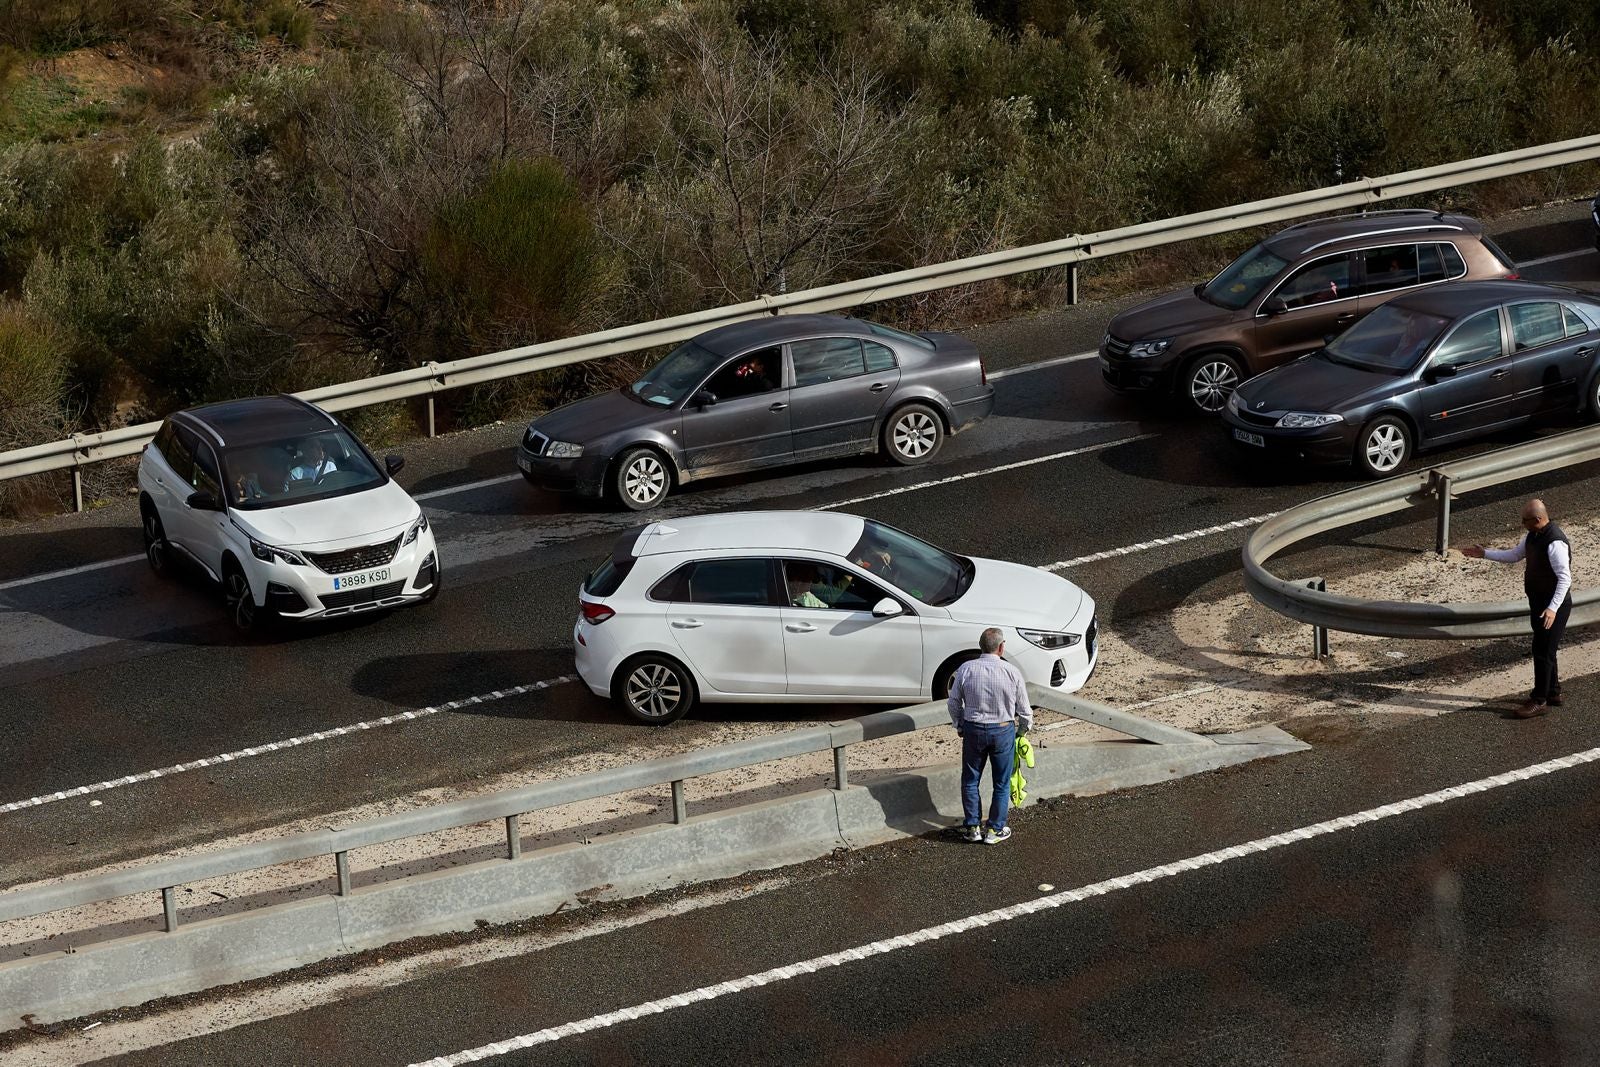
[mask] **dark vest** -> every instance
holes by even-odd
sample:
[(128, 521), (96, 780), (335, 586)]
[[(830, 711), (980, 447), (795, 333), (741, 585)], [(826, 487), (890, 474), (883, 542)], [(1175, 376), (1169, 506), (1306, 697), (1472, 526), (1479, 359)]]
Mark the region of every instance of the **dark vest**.
[(1562, 530), (1552, 521), (1539, 530), (1526, 534), (1526, 560), (1524, 580), (1525, 592), (1532, 609), (1542, 611), (1547, 607), (1557, 585), (1557, 578), (1549, 560), (1549, 546), (1557, 541), (1567, 544), (1570, 558), (1570, 542)]

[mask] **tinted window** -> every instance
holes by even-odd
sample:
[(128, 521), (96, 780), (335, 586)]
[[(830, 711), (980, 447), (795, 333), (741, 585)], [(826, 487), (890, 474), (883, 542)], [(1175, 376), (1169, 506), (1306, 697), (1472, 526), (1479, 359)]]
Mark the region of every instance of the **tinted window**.
[(836, 565), (805, 560), (788, 560), (783, 563), (787, 601), (791, 606), (869, 612), (886, 594), (871, 583)]
[(898, 364), (893, 350), (886, 346), (872, 341), (862, 341), (865, 357), (866, 370), (870, 373), (875, 373), (895, 368)]
[(745, 354), (726, 365), (711, 378), (706, 387), (719, 401), (754, 395), (778, 389), (782, 381), (782, 369), (781, 350), (776, 346)]
[(1440, 246), (1435, 244), (1418, 245), (1418, 268), (1419, 280), (1424, 283), (1442, 280), (1447, 276), (1443, 262)]
[(849, 554), (854, 563), (922, 602), (938, 606), (953, 602), (965, 592), (975, 574), (975, 565), (968, 559), (945, 551), (892, 527), (868, 520), (858, 541)]
[(1452, 243), (1445, 243), (1437, 246), (1441, 254), (1447, 273), (1447, 278), (1458, 278), (1464, 276), (1467, 272), (1466, 265), (1458, 249)]
[(176, 425), (169, 419), (163, 426), (152, 443), (177, 476), (186, 482), (191, 478), (193, 458), (191, 450), (181, 442)]
[(1564, 338), (1565, 331), (1561, 304), (1553, 302), (1513, 304), (1507, 308), (1511, 326), (1514, 350), (1537, 347)]
[(1421, 356), (1447, 328), (1449, 320), (1443, 317), (1408, 310), (1387, 303), (1359, 321), (1323, 349), (1323, 356), (1331, 361), (1379, 371), (1398, 372), (1414, 367)]
[(921, 336), (878, 324), (869, 322), (864, 323), (874, 334), (898, 340), (929, 350), (933, 350), (934, 346), (930, 341)]
[(195, 454), (200, 444), (198, 436), (184, 426), (177, 426), (175, 437), (175, 454), (182, 466), (174, 465), (174, 470), (179, 473), (186, 483), (193, 487), (195, 480)]
[(722, 358), (690, 340), (674, 350), (628, 387), (629, 392), (643, 401), (662, 406), (671, 406), (686, 396), (688, 391), (698, 385)]
[(770, 585), (771, 566), (769, 560), (761, 558), (722, 559), (697, 561), (688, 575), (688, 600), (694, 603), (740, 605), (769, 605), (773, 603)]
[(199, 441), (195, 454), (195, 461), (190, 484), (197, 491), (208, 492), (221, 503), (224, 499), (221, 490), (221, 480), (219, 467), (214, 452), (208, 444)]
[(1577, 313), (1570, 308), (1563, 306), (1563, 310), (1566, 336), (1570, 337), (1580, 335), (1588, 331), (1588, 325)]
[(1377, 293), (1419, 284), (1419, 274), (1417, 245), (1407, 244), (1365, 250), (1358, 253), (1362, 260), (1364, 272), (1364, 292)]
[(685, 602), (689, 600), (689, 581), (695, 566), (695, 563), (687, 563), (677, 568), (667, 576), (656, 583), (649, 592), (650, 599), (663, 602)]
[(381, 486), (387, 479), (344, 428), (336, 428), (274, 442), (226, 450), (223, 459), (225, 481), (233, 505), (248, 510), (269, 508), (350, 494)]
[(853, 338), (823, 338), (792, 342), (790, 347), (794, 366), (796, 386), (814, 385), (859, 375), (866, 372), (860, 340)]
[(1290, 309), (1344, 298), (1351, 295), (1349, 256), (1345, 253), (1313, 261), (1300, 268), (1276, 291), (1275, 296), (1284, 300)]
[(1271, 252), (1263, 245), (1257, 245), (1239, 257), (1200, 290), (1200, 295), (1214, 304), (1236, 310), (1243, 308), (1258, 296), (1268, 283), (1282, 271), (1288, 262)]
[(589, 575), (584, 584), (584, 590), (592, 595), (600, 597), (609, 597), (617, 591), (636, 561), (630, 558), (620, 562), (609, 556)]
[(1497, 357), (1503, 353), (1498, 310), (1492, 309), (1477, 314), (1461, 323), (1435, 351), (1431, 364), (1435, 366), (1448, 364), (1462, 366)]

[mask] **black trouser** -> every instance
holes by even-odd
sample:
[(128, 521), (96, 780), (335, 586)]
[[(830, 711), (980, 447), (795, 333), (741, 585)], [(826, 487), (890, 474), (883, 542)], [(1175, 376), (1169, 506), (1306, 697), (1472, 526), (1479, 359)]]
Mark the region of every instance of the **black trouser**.
[(1542, 702), (1554, 698), (1559, 698), (1561, 690), (1557, 664), (1557, 649), (1572, 609), (1572, 600), (1570, 594), (1563, 601), (1550, 628), (1544, 628), (1542, 615), (1549, 601), (1535, 607), (1530, 604), (1530, 615), (1533, 635), (1532, 650), (1534, 665), (1534, 686), (1531, 696), (1533, 700)]

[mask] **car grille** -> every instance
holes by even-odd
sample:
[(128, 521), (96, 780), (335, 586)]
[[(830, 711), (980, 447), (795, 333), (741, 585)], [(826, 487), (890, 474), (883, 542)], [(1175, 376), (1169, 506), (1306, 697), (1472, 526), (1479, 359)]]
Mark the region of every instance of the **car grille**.
[(364, 546), (333, 553), (305, 553), (308, 559), (325, 573), (338, 574), (384, 566), (392, 561), (400, 546), (401, 539), (398, 535), (393, 540), (379, 544)]
[(548, 446), (549, 438), (545, 435), (530, 428), (525, 433), (522, 443), (524, 449), (534, 456), (542, 456)]
[(1243, 422), (1253, 425), (1273, 427), (1278, 422), (1278, 416), (1262, 414), (1250, 411), (1241, 406), (1236, 413), (1238, 418)]
[(360, 604), (372, 603), (401, 595), (405, 581), (398, 581), (380, 585), (370, 586), (348, 591), (324, 594), (318, 596), (324, 609), (342, 608)]
[(1112, 358), (1122, 358), (1126, 357), (1131, 346), (1132, 342), (1117, 338), (1107, 332), (1104, 338), (1103, 347), (1105, 354)]

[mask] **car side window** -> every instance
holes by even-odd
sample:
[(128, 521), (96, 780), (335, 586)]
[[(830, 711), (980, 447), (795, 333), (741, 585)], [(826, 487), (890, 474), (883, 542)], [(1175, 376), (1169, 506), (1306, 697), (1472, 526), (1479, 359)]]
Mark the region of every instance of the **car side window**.
[(1443, 280), (1448, 276), (1445, 268), (1441, 246), (1437, 244), (1425, 244), (1418, 246), (1418, 273), (1421, 284)]
[(775, 603), (772, 586), (772, 568), (770, 559), (745, 557), (729, 559), (696, 561), (688, 572), (685, 584), (687, 596), (674, 599), (703, 604), (771, 606)]
[(158, 433), (153, 443), (168, 465), (179, 478), (187, 483), (191, 478), (193, 462), (192, 450), (181, 440), (177, 425), (169, 419)]
[(800, 387), (824, 383), (860, 375), (866, 370), (861, 343), (857, 338), (820, 338), (791, 342), (790, 347), (795, 373), (795, 386)]
[(747, 353), (730, 362), (712, 376), (705, 387), (719, 400), (727, 400), (764, 393), (778, 389), (782, 383), (782, 364), (781, 349), (775, 346)]
[(867, 373), (876, 373), (892, 369), (897, 366), (897, 361), (894, 351), (886, 345), (871, 341), (862, 341)]
[(195, 451), (193, 471), (190, 483), (194, 490), (210, 493), (215, 500), (222, 502), (224, 498), (222, 493), (220, 472), (215, 454), (209, 445), (204, 442), (199, 442)]
[(1288, 308), (1292, 309), (1344, 298), (1351, 295), (1349, 255), (1342, 254), (1315, 260), (1294, 272), (1276, 292), (1276, 296), (1283, 299)]
[(1405, 244), (1364, 250), (1357, 254), (1362, 258), (1364, 278), (1363, 293), (1379, 293), (1412, 286), (1419, 284), (1418, 250), (1416, 244)]
[(1541, 346), (1563, 338), (1565, 331), (1561, 304), (1553, 302), (1535, 302), (1510, 305), (1508, 311), (1515, 351)]
[(1446, 242), (1436, 246), (1442, 257), (1446, 273), (1445, 278), (1452, 279), (1464, 277), (1468, 271), (1465, 262), (1455, 244)]
[(1571, 307), (1562, 306), (1566, 337), (1575, 337), (1588, 332), (1589, 328), (1588, 324)]
[(869, 612), (886, 594), (874, 584), (836, 565), (809, 560), (783, 560), (784, 578), (787, 604), (797, 607)]
[(1436, 349), (1429, 365), (1435, 366), (1464, 366), (1500, 356), (1503, 351), (1498, 308), (1478, 313), (1460, 323)]

